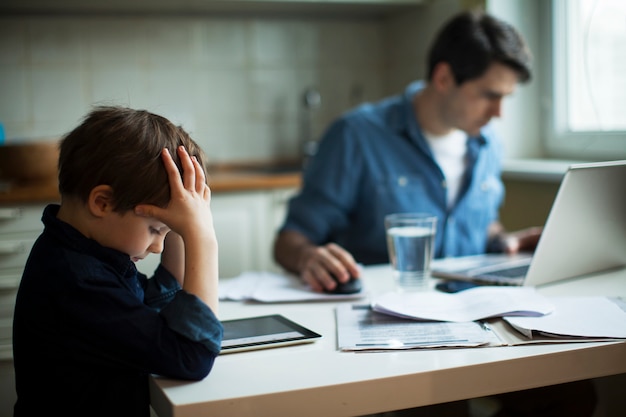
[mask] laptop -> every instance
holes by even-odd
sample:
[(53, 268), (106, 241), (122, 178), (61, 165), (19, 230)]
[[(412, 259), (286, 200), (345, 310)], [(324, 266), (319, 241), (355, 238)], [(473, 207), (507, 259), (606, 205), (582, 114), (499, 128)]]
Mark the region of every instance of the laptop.
[(433, 277), (468, 281), (484, 285), (513, 285), (536, 286), (575, 277), (626, 266), (626, 160), (571, 165), (563, 177), (534, 254), (491, 254), (434, 260), (432, 273)]

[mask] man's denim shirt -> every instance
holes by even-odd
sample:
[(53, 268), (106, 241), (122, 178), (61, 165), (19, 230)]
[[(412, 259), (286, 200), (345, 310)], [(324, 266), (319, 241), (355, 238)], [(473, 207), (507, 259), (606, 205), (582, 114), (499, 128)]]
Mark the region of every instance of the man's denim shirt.
[(482, 129), (480, 136), (469, 138), (467, 144), (468, 167), (458, 199), (448, 210), (445, 178), (434, 158), (417, 122), (413, 105), (413, 97), (424, 86), (419, 81), (408, 86), (404, 93), (373, 104), (364, 104), (343, 116), (333, 123), (320, 141), (317, 153), (305, 167), (302, 192), (290, 201), (286, 220), (282, 229), (299, 231), (317, 245), (334, 241), (350, 251), (357, 261), (364, 264), (387, 263), (388, 259), (383, 216), (397, 212), (426, 212), (438, 216), (435, 257), (456, 256), (482, 253), (486, 250), (488, 226), (498, 219), (498, 212), (505, 191), (500, 178), (501, 146), (488, 126)]

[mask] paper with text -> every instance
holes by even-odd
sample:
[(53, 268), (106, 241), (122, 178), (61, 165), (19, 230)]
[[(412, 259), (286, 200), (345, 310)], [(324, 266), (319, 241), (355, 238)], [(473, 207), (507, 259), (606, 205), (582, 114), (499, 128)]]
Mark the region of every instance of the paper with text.
[(343, 351), (371, 351), (402, 350), (426, 348), (455, 347), (472, 347), (502, 344), (497, 336), (491, 332), (489, 328), (475, 322), (452, 323), (448, 322), (426, 322), (400, 318), (376, 312), (367, 305), (341, 305), (336, 308), (338, 340), (338, 348)]

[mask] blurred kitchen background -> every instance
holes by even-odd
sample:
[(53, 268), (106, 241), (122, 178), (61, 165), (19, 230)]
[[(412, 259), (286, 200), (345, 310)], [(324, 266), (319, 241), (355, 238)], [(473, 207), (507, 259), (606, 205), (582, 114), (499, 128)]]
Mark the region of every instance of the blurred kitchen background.
[[(4, 128), (6, 144), (58, 139), (77, 125), (93, 105), (124, 105), (156, 112), (183, 126), (207, 152), (211, 164), (301, 158), (306, 142), (316, 140), (333, 119), (354, 105), (400, 92), (410, 81), (424, 77), (427, 48), (440, 24), (458, 11), (480, 6), (514, 24), (524, 34), (535, 56), (535, 70), (549, 62), (540, 47), (548, 43), (543, 21), (546, 0), (68, 0), (0, 0), (0, 123)], [(270, 249), (275, 230), (283, 219), (286, 200), (298, 187), (297, 175), (285, 183), (266, 177), (267, 186), (258, 186), (259, 179), (246, 179), (256, 186), (242, 191), (240, 184), (224, 180), (222, 191), (214, 193), (212, 203), (220, 245), (220, 274), (226, 278), (248, 269), (272, 268)], [(520, 165), (508, 163), (504, 176), (508, 193), (502, 219), (512, 229), (544, 222), (564, 170), (563, 165), (524, 163)], [(547, 89), (546, 72), (536, 71), (534, 80), (504, 102), (504, 119), (495, 122), (505, 141), (507, 161), (546, 157), (542, 138), (541, 116), (551, 105), (539, 94)], [(11, 357), (11, 322), (13, 301), (27, 252), (0, 261), (0, 416), (10, 415), (15, 398)], [(18, 212), (15, 220), (1, 222), (0, 240), (29, 247), (41, 229), (40, 214), (47, 197), (8, 195), (1, 208), (8, 217)], [(605, 404), (615, 404), (597, 415), (616, 416), (624, 410), (623, 375), (597, 379)]]
[[(213, 162), (259, 160), (299, 156), (305, 141), (317, 138), (332, 119), (356, 104), (401, 91), (408, 82), (424, 75), (426, 49), (440, 23), (461, 9), (485, 6), (486, 1), (434, 0), (354, 0), (334, 1), (286, 0), (282, 1), (142, 0), (79, 1), (3, 0), (0, 10), (0, 121), (4, 126), (7, 142), (59, 137), (75, 127), (94, 104), (115, 104), (150, 110), (183, 125), (204, 148)], [(534, 1), (499, 0), (499, 7), (534, 9)], [(305, 92), (312, 90), (322, 99), (317, 105), (306, 108)], [(530, 42), (537, 36), (529, 30)], [(531, 148), (521, 153), (537, 153)]]

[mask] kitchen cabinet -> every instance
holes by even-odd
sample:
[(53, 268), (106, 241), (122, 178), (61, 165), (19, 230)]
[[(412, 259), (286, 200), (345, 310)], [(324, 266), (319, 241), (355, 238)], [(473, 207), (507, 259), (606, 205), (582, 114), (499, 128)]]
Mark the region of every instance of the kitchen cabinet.
[(264, 246), (266, 239), (266, 227), (269, 207), (266, 192), (261, 191), (253, 192), (229, 193), (212, 196), (212, 204), (213, 217), (219, 248), (219, 265), (220, 277), (229, 277), (237, 275), (244, 270), (261, 268), (264, 263), (264, 252), (268, 251)]
[(13, 312), (17, 291), (24, 266), (34, 242), (43, 229), (43, 225), (40, 221), (44, 205), (17, 205), (15, 206), (0, 206), (0, 360), (12, 359), (12, 328)]
[(14, 378), (12, 347), (12, 330), (13, 314), (17, 292), (24, 266), (34, 242), (44, 228), (41, 220), (44, 204), (12, 204), (10, 205), (0, 205), (0, 415), (12, 415), (13, 408), (16, 398)]
[(212, 201), (213, 218), (219, 245), (219, 269), (221, 278), (232, 277), (246, 271), (278, 271), (279, 267), (273, 262), (272, 248), (275, 232), (282, 222), (285, 214), (287, 200), (297, 190), (290, 188), (245, 192), (213, 194)]

